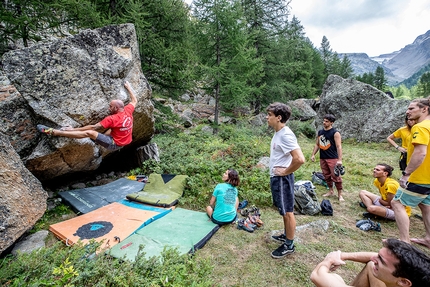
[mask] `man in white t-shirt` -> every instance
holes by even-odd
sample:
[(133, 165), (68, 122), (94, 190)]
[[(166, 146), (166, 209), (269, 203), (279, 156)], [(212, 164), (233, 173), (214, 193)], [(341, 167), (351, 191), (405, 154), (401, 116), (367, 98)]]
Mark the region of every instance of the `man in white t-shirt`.
[(271, 253), (273, 258), (282, 258), (294, 252), (295, 248), (293, 242), (295, 233), (296, 223), (294, 215), (294, 172), (306, 161), (297, 140), (296, 136), (286, 124), (291, 115), (291, 111), (290, 107), (282, 103), (273, 103), (267, 107), (267, 117), (268, 125), (274, 129), (275, 133), (271, 141), (269, 166), (270, 172), (270, 182), (273, 201), (283, 219), (284, 227), (284, 234), (272, 236), (272, 239), (282, 243), (282, 245)]

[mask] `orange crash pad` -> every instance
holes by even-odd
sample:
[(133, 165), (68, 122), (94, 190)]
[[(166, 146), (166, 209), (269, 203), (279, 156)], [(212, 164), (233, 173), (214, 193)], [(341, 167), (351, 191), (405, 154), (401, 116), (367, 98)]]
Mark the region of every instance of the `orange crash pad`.
[(80, 241), (86, 244), (93, 238), (97, 243), (103, 241), (102, 249), (110, 248), (129, 236), (139, 228), (166, 214), (172, 210), (165, 209), (166, 212), (160, 212), (135, 208), (115, 202), (90, 212), (59, 223), (51, 225), (49, 229), (58, 238), (64, 242), (68, 246), (72, 245)]

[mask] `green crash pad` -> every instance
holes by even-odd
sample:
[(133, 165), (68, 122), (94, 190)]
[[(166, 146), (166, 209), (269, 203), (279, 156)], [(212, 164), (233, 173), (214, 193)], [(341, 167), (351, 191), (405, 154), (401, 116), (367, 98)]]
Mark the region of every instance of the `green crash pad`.
[(169, 207), (177, 204), (178, 200), (183, 194), (185, 183), (185, 181), (188, 176), (186, 175), (164, 174), (150, 174), (147, 182), (144, 187), (142, 191), (137, 192), (126, 195), (126, 198), (130, 200), (152, 205), (164, 207)]
[(180, 254), (192, 253), (196, 250), (202, 248), (205, 244), (219, 228), (219, 226), (210, 221), (206, 213), (179, 208), (177, 208), (169, 213), (146, 226), (140, 229), (132, 235), (111, 248), (107, 253), (114, 257), (134, 261), (138, 254), (140, 245), (145, 245), (140, 253), (144, 253), (147, 259), (154, 256), (160, 256), (165, 247), (176, 248)]

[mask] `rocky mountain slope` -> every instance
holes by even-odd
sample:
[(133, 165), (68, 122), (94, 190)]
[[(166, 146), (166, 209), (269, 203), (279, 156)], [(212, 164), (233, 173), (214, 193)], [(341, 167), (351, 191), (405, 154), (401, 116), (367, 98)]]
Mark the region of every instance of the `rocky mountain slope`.
[[(351, 61), (354, 72), (357, 75), (361, 75), (369, 72), (374, 73), (378, 64), (383, 67), (389, 83), (391, 85), (395, 85), (407, 79), (422, 68), (430, 63), (430, 30), (425, 33), (425, 34), (418, 36), (412, 44), (407, 45), (399, 51), (385, 54), (374, 57), (370, 57), (364, 53), (348, 53), (346, 54)], [(340, 54), (342, 58), (344, 54)]]

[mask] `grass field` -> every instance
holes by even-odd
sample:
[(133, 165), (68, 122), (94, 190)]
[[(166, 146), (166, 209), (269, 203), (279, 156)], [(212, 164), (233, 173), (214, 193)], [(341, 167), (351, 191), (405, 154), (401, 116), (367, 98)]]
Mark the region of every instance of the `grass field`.
[[(355, 142), (346, 140), (343, 144), (343, 163), (346, 168), (346, 173), (343, 177), (345, 202), (339, 202), (336, 197), (330, 197), (334, 212), (333, 217), (319, 216), (296, 215), (297, 226), (319, 220), (328, 220), (330, 224), (327, 233), (305, 233), (296, 246), (296, 253), (283, 259), (272, 259), (269, 253), (278, 247), (278, 243), (270, 240), (270, 231), (282, 229), (282, 218), (275, 209), (270, 207), (262, 208), (262, 218), (265, 223), (264, 228), (251, 233), (236, 229), (236, 225), (221, 228), (202, 250), (197, 253), (196, 259), (209, 258), (215, 263), (215, 269), (211, 275), (214, 281), (224, 286), (314, 286), (309, 279), (309, 275), (317, 263), (323, 259), (328, 252), (338, 250), (347, 252), (364, 251), (378, 251), (381, 247), (381, 240), (385, 238), (398, 238), (398, 231), (395, 222), (385, 220), (381, 221), (382, 232), (362, 231), (355, 226), (356, 221), (362, 218), (362, 214), (365, 210), (358, 205), (359, 200), (358, 193), (361, 189), (377, 192), (373, 184), (372, 170), (376, 163), (387, 163), (396, 168), (393, 177), (400, 178), (400, 172), (397, 166), (398, 154), (385, 143), (373, 144)], [(312, 172), (319, 170), (319, 161), (313, 162), (309, 161), (314, 141), (300, 136), (299, 143), (308, 161), (296, 172), (296, 180), (310, 180)], [(360, 271), (363, 265), (351, 262), (337, 271), (348, 283)], [(423, 221), (411, 216), (411, 235), (421, 237), (424, 232)], [(316, 186), (319, 200), (327, 190), (322, 186)], [(412, 214), (421, 214), (418, 209), (414, 209)]]
[[(247, 199), (250, 205), (257, 205), (260, 209), (264, 227), (252, 233), (237, 229), (235, 225), (224, 226), (191, 258), (165, 260), (164, 267), (153, 261), (133, 265), (100, 256), (91, 261), (81, 259), (85, 249), (64, 247), (51, 233), (47, 241), (48, 247), (42, 252), (5, 258), (0, 261), (0, 285), (5, 286), (247, 286), (286, 286), (293, 287), (313, 286), (308, 277), (315, 266), (330, 251), (339, 250), (351, 252), (358, 251), (378, 251), (384, 238), (398, 238), (396, 222), (380, 221), (382, 232), (362, 231), (354, 226), (365, 210), (358, 205), (359, 200), (358, 193), (361, 189), (377, 192), (373, 184), (372, 169), (378, 163), (386, 163), (395, 167), (393, 178), (399, 178), (398, 153), (386, 143), (362, 143), (351, 140), (343, 140), (343, 162), (347, 173), (343, 176), (345, 202), (338, 202), (337, 197), (330, 198), (334, 211), (334, 216), (318, 216), (296, 215), (297, 226), (320, 220), (327, 220), (330, 226), (326, 232), (301, 232), (296, 234), (296, 253), (282, 259), (272, 259), (270, 254), (279, 245), (270, 239), (271, 232), (282, 229), (282, 218), (272, 206), (268, 172), (255, 167), (263, 156), (269, 156), (269, 148), (272, 131), (265, 128), (226, 127), (221, 129), (217, 136), (206, 134), (199, 129), (188, 133), (158, 135), (152, 140), (160, 147), (160, 163), (150, 162), (129, 173), (172, 173), (189, 175), (186, 190), (177, 206), (204, 212), (214, 187), (221, 181), (221, 176), (226, 168), (232, 167), (238, 170), (242, 181), (239, 187), (239, 200)], [(315, 140), (299, 135), (299, 142), (307, 161), (295, 174), (297, 180), (310, 180), (313, 171), (319, 171), (319, 162), (309, 161)], [(60, 205), (53, 211), (49, 212), (39, 221), (34, 230), (48, 229), (49, 225), (75, 215), (64, 205)], [(348, 283), (360, 271), (363, 265), (349, 262), (337, 271)], [(411, 216), (411, 236), (420, 237), (425, 233), (422, 220)], [(320, 201), (327, 190), (322, 186), (316, 186)], [(413, 214), (420, 214), (419, 209), (413, 209)]]

